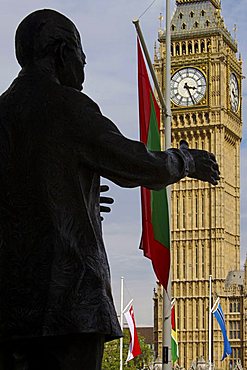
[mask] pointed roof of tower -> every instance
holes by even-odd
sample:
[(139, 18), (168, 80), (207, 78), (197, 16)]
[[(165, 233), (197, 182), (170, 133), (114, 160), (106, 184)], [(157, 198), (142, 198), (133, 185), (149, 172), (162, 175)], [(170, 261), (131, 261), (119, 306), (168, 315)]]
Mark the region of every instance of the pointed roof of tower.
[[(179, 5), (177, 4), (192, 3), (199, 2), (203, 2), (206, 0), (176, 0), (176, 4)], [(220, 9), (221, 5), (221, 1), (219, 0), (209, 0), (214, 6)]]
[[(172, 40), (202, 36), (202, 33), (206, 37), (215, 34), (221, 34), (236, 53), (237, 51), (237, 44), (226, 27), (222, 16), (221, 15), (221, 4), (220, 0), (176, 0), (176, 8), (171, 21), (171, 34)], [(165, 32), (159, 36), (160, 41), (165, 38)]]
[(242, 270), (235, 270), (233, 271), (229, 271), (225, 281), (225, 288), (228, 288), (233, 285), (243, 286), (244, 282), (244, 271)]
[(180, 32), (187, 33), (190, 31), (199, 32), (214, 28), (221, 26), (220, 7), (215, 5), (211, 0), (203, 0), (199, 1), (187, 0), (177, 0), (177, 5), (176, 10), (172, 18), (172, 30), (174, 35), (177, 32), (182, 33)]

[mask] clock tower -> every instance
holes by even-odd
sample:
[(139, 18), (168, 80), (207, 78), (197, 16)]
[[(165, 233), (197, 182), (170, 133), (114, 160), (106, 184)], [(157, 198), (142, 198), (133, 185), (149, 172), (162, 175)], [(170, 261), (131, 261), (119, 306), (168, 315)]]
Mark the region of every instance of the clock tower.
[[(193, 361), (202, 357), (207, 361), (209, 349), (209, 332), (208, 328), (209, 318), (209, 276), (212, 276), (213, 303), (218, 295), (225, 315), (228, 334), (230, 329), (232, 295), (226, 284), (228, 273), (240, 270), (240, 146), (242, 127), (241, 93), (242, 89), (242, 64), (241, 57), (237, 56), (237, 43), (227, 29), (221, 14), (221, 0), (176, 0), (176, 8), (171, 21), (171, 88), (172, 122), (172, 147), (179, 147), (180, 139), (185, 139), (191, 148), (205, 149), (215, 154), (220, 167), (221, 177), (219, 184), (215, 187), (210, 184), (187, 178), (174, 185), (172, 190), (171, 211), (172, 255), (172, 294), (176, 301), (177, 321), (179, 349), (179, 365), (188, 369)], [(217, 368), (227, 368), (239, 358), (246, 367), (247, 361), (242, 352), (243, 333), (240, 324), (237, 338), (232, 342), (233, 354), (222, 363), (223, 341), (217, 322), (213, 318), (213, 362)], [(154, 63), (160, 85), (164, 92), (165, 84), (165, 74), (166, 34), (160, 31), (159, 36), (160, 45), (159, 53), (156, 53)], [(158, 325), (156, 332), (157, 347), (160, 357), (161, 330)]]

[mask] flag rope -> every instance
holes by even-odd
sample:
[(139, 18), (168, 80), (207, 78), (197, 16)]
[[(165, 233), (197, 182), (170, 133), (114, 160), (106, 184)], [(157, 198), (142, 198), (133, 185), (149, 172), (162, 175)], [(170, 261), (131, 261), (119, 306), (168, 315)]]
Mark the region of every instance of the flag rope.
[(133, 294), (133, 293), (129, 288), (125, 281), (124, 280), (124, 284), (125, 294), (127, 290), (127, 294), (128, 296), (127, 299), (128, 297), (130, 301), (131, 297), (132, 297), (136, 294)]
[(144, 11), (139, 17), (138, 19), (140, 19), (152, 6), (156, 1), (157, 0), (153, 0), (152, 2)]
[(133, 303), (133, 299), (131, 299), (127, 305), (125, 307), (122, 312), (123, 313), (124, 313), (128, 310), (126, 309), (130, 309), (129, 308), (132, 304)]

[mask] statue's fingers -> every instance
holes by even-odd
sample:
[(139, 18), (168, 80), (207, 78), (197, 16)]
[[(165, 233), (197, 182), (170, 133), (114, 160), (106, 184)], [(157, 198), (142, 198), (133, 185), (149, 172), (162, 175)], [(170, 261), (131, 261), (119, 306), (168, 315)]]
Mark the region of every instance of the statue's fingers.
[(109, 186), (107, 185), (100, 185), (100, 192), (105, 192), (109, 190)]
[(219, 173), (218, 171), (212, 170), (211, 173), (211, 179), (213, 184), (216, 185), (220, 179)]
[(209, 153), (209, 157), (215, 162), (217, 162), (216, 159), (215, 155), (213, 153)]
[(180, 149), (189, 149), (189, 146), (187, 141), (185, 140), (181, 140), (180, 143)]
[(211, 170), (214, 171), (215, 175), (215, 176), (219, 177), (220, 173), (218, 163), (213, 161), (211, 161)]
[(100, 212), (109, 213), (111, 212), (111, 208), (109, 207), (100, 205)]
[(104, 197), (100, 196), (100, 203), (111, 204), (115, 203), (114, 202), (114, 199), (110, 197)]
[(211, 177), (211, 184), (216, 185), (218, 184), (218, 180), (220, 179), (213, 177)]
[(213, 185), (217, 185), (218, 183), (218, 181), (213, 178), (211, 178), (209, 182), (209, 183)]
[(218, 176), (220, 175), (219, 165), (218, 164), (216, 160), (214, 160), (216, 161), (212, 160), (212, 169), (217, 172)]

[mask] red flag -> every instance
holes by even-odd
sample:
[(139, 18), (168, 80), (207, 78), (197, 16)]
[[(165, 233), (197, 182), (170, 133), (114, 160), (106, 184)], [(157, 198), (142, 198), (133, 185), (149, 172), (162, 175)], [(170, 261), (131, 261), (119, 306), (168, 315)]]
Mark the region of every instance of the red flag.
[(128, 356), (126, 360), (126, 362), (131, 360), (142, 353), (141, 350), (139, 342), (136, 328), (134, 315), (133, 306), (131, 305), (129, 309), (124, 313), (130, 332), (130, 343), (129, 347)]
[[(170, 243), (169, 220), (167, 196), (165, 188), (159, 191), (152, 191), (145, 188), (141, 188), (142, 212), (142, 236), (140, 248), (143, 249), (145, 256), (151, 259), (156, 277), (166, 290), (169, 277), (170, 261)], [(157, 151), (161, 151), (159, 130), (160, 126), (160, 110), (153, 93), (148, 76), (140, 45), (138, 39), (138, 79), (139, 103), (140, 140), (146, 144), (149, 150)]]

